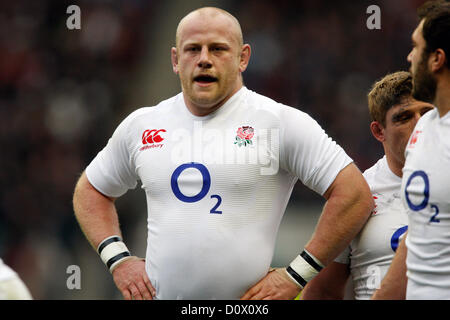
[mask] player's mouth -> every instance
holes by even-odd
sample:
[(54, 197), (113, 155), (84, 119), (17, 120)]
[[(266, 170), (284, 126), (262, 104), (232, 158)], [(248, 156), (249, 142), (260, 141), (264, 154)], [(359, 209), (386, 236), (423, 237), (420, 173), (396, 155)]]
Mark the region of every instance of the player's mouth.
[(199, 75), (195, 77), (194, 78), (194, 82), (199, 85), (199, 86), (204, 87), (211, 85), (213, 83), (217, 82), (218, 80), (217, 78), (209, 75)]

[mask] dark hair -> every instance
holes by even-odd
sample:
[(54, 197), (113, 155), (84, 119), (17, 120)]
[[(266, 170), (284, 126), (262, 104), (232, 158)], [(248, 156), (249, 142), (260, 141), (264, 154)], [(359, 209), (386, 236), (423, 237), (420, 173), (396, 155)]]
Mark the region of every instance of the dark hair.
[(386, 125), (386, 114), (388, 110), (394, 106), (399, 104), (411, 96), (412, 88), (412, 75), (408, 72), (400, 71), (385, 76), (380, 80), (374, 83), (371, 90), (368, 95), (368, 105), (370, 114), (373, 121), (377, 121), (384, 126)]
[(417, 11), (419, 19), (424, 21), (422, 34), (426, 44), (425, 50), (428, 54), (440, 48), (445, 52), (447, 69), (449, 68), (450, 46), (450, 2), (441, 0), (429, 1), (422, 5)]

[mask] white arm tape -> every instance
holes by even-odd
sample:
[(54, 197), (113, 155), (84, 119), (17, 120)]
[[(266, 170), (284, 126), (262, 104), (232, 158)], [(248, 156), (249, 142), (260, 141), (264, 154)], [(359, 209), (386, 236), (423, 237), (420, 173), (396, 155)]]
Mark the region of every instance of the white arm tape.
[(302, 288), (319, 273), (324, 266), (324, 265), (308, 252), (305, 250), (294, 259), (286, 270), (290, 278), (298, 284)]
[(119, 254), (123, 253), (124, 252), (129, 252), (129, 251), (124, 242), (120, 241), (121, 242), (114, 242), (107, 245), (102, 251), (100, 256), (101, 256), (102, 261), (106, 264), (107, 264), (108, 260), (114, 257)]
[(131, 258), (131, 254), (123, 241), (122, 241), (120, 236), (114, 235), (104, 239), (99, 245), (97, 250), (103, 262), (109, 269), (112, 274), (113, 269), (121, 263)]
[(307, 282), (308, 282), (314, 278), (318, 273), (319, 272), (315, 269), (299, 255), (291, 262), (290, 267), (295, 271)]

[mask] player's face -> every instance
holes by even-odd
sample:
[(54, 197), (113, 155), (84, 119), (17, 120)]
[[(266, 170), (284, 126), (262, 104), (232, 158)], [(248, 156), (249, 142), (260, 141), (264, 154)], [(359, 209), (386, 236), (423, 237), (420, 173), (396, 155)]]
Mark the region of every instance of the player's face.
[(421, 116), (433, 108), (433, 106), (426, 102), (416, 100), (411, 97), (402, 103), (394, 106), (387, 111), (386, 116), (386, 124), (384, 130), (385, 147), (389, 149), (390, 154), (403, 166), (405, 161), (404, 152), (410, 136), (417, 122)]
[(406, 59), (411, 63), (410, 71), (413, 78), (413, 88), (412, 95), (415, 99), (429, 102), (433, 102), (436, 92), (437, 82), (433, 75), (429, 70), (428, 65), (428, 60), (429, 54), (425, 51), (426, 43), (422, 33), (424, 20), (423, 19), (413, 33), (412, 38), (412, 44), (413, 48)]
[(202, 116), (210, 113), (222, 105), (236, 92), (243, 86), (241, 74), (247, 66), (250, 50), (248, 45), (241, 45), (232, 20), (225, 16), (219, 15), (214, 17), (202, 16), (195, 16), (185, 21), (179, 31), (177, 48), (172, 48), (172, 59), (175, 72), (179, 75), (184, 96), (189, 108), (195, 115)]

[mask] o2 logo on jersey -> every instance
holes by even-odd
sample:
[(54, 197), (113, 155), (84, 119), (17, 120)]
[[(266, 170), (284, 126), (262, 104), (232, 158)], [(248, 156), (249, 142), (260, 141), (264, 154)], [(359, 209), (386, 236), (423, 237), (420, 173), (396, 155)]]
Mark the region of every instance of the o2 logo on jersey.
[[(171, 177), (171, 187), (174, 194), (179, 200), (184, 202), (189, 203), (197, 202), (201, 200), (208, 194), (211, 184), (211, 177), (209, 172), (205, 165), (198, 163), (193, 162), (180, 165), (175, 169)], [(202, 176), (202, 187), (198, 194), (191, 196), (187, 196), (181, 192), (178, 183), (178, 179), (183, 171), (190, 168), (198, 169)], [(210, 199), (216, 199), (217, 201), (210, 211), (211, 214), (222, 214), (222, 211), (217, 210), (221, 203), (223, 199), (218, 195), (211, 195)]]
[(395, 253), (397, 249), (400, 241), (401, 236), (405, 234), (408, 228), (408, 226), (403, 226), (396, 230), (391, 238), (391, 248)]
[[(405, 188), (405, 198), (409, 208), (414, 211), (419, 211), (426, 208), (429, 204), (430, 192), (430, 184), (428, 176), (423, 170), (417, 170), (419, 171), (414, 171), (408, 179)], [(423, 180), (424, 185), (423, 196), (423, 200), (418, 204), (413, 203), (410, 198), (410, 193), (408, 192), (408, 188), (412, 183), (413, 179), (419, 179)], [(430, 204), (431, 209), (435, 212), (428, 222), (433, 223), (438, 223), (441, 221), (437, 217), (439, 213), (439, 208), (434, 204)]]

